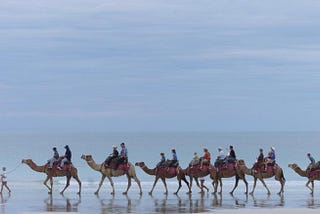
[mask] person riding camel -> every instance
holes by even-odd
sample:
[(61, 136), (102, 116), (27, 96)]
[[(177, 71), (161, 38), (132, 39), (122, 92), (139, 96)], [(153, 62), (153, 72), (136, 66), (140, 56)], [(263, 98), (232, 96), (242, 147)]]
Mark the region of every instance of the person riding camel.
[(56, 163), (59, 159), (59, 154), (56, 147), (54, 147), (52, 148), (53, 152), (54, 153), (52, 158), (48, 160), (49, 166), (48, 168), (52, 169), (51, 168), (53, 167), (54, 163)]
[(119, 153), (116, 146), (114, 144), (113, 147), (113, 151), (107, 158), (104, 163), (106, 165), (104, 166), (109, 166), (112, 160), (116, 159), (118, 157)]
[(115, 169), (117, 169), (120, 164), (124, 163), (128, 163), (128, 152), (126, 146), (125, 148), (125, 143), (121, 143), (121, 145), (120, 143), (121, 149), (119, 157), (118, 156), (116, 164), (114, 168)]
[(208, 165), (210, 164), (211, 159), (211, 155), (206, 147), (205, 149), (204, 147), (203, 152), (204, 150), (204, 154), (201, 158), (200, 167), (201, 170), (203, 165), (203, 164)]
[(200, 160), (199, 156), (198, 156), (197, 152), (194, 152), (193, 158), (189, 165), (190, 165), (190, 168), (192, 168), (196, 165), (199, 164)]
[(64, 148), (66, 149), (65, 154), (63, 157), (63, 159), (62, 159), (59, 167), (57, 168), (60, 170), (62, 170), (64, 166), (64, 164), (68, 162), (71, 163), (71, 159), (72, 155), (71, 151), (68, 145), (67, 144)]
[(273, 147), (271, 147), (268, 153), (268, 155), (265, 159), (265, 171), (267, 170), (267, 166), (270, 165), (274, 165), (275, 163), (276, 156), (275, 153), (275, 148)]
[(261, 147), (259, 150), (259, 156), (257, 158), (255, 163), (253, 167), (253, 169), (256, 173), (261, 167), (264, 167), (264, 157), (263, 150)]
[(221, 147), (219, 147), (218, 150), (218, 155), (214, 164), (215, 167), (217, 168), (223, 164), (225, 160), (225, 156), (223, 151)]
[(314, 158), (312, 157), (310, 153), (307, 153), (307, 157), (309, 158), (310, 162), (309, 167), (308, 165), (308, 170), (311, 170), (312, 171), (319, 167), (319, 162), (316, 162)]
[(178, 158), (176, 152), (176, 150), (174, 149), (171, 150), (172, 154), (172, 159), (168, 160), (167, 159), (168, 167), (177, 167), (179, 165)]
[(233, 146), (230, 145), (229, 148), (229, 153), (226, 158), (226, 163), (232, 163), (236, 162), (236, 156)]

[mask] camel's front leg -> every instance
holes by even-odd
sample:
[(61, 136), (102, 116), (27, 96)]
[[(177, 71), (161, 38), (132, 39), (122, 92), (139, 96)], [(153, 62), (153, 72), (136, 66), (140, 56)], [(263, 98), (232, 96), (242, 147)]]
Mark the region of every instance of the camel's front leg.
[[(168, 193), (167, 185), (166, 182), (165, 178), (161, 178), (162, 181), (165, 187), (165, 191), (166, 190), (164, 194), (167, 195)], [(181, 184), (180, 183), (180, 185), (181, 185)]]
[(67, 179), (66, 184), (64, 188), (60, 193), (62, 195), (67, 188), (70, 184), (70, 182), (71, 176), (67, 176)]
[(254, 193), (255, 188), (256, 188), (257, 179), (258, 178), (254, 177), (254, 182), (252, 192), (251, 190), (250, 195), (253, 195)]
[(156, 176), (155, 180), (153, 184), (153, 186), (150, 192), (149, 191), (149, 195), (152, 195), (152, 193), (159, 178), (159, 177)]
[(99, 183), (98, 189), (96, 190), (94, 194), (97, 195), (98, 195), (101, 187), (102, 186), (106, 176), (104, 175), (103, 174)]
[(111, 177), (109, 176), (107, 177), (111, 185), (112, 189), (112, 190), (111, 194), (114, 195), (115, 194), (114, 183)]
[(128, 175), (127, 174), (128, 182), (127, 188), (125, 192), (122, 193), (125, 195), (126, 195), (128, 191), (131, 186), (131, 177)]
[(238, 186), (239, 178), (240, 177), (236, 176), (236, 181), (234, 187), (230, 193), (232, 195), (234, 191), (237, 187)]
[[(314, 188), (314, 182), (310, 180), (308, 180), (306, 184), (306, 187), (311, 190), (311, 193), (309, 194), (313, 194)], [(311, 182), (311, 188), (309, 185)]]
[(195, 178), (196, 185), (197, 185), (200, 190), (201, 188), (201, 186), (200, 186), (198, 178)]
[(133, 178), (138, 185), (139, 189), (140, 189), (140, 193), (138, 194), (142, 195), (142, 190), (141, 186), (140, 181), (137, 177), (138, 176), (133, 176)]
[[(53, 185), (52, 176), (51, 179), (49, 178), (51, 177), (47, 176), (43, 183), (48, 189), (50, 191), (47, 193), (52, 194), (52, 187)], [(51, 188), (47, 183), (49, 179), (51, 180), (50, 181)]]
[(264, 180), (265, 179), (260, 178), (259, 179), (263, 185), (266, 189), (267, 190), (267, 194), (270, 195), (271, 193)]
[(248, 193), (248, 182), (247, 182), (245, 177), (243, 177), (243, 180), (245, 184), (246, 188), (245, 194), (247, 195)]

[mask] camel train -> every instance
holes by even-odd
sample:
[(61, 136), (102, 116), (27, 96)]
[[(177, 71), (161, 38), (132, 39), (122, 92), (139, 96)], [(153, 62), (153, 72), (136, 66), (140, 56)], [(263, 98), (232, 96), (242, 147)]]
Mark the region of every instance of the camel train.
[[(280, 195), (284, 193), (285, 179), (283, 169), (276, 163), (270, 163), (265, 159), (259, 162), (258, 157), (256, 163), (250, 168), (247, 167), (244, 160), (225, 161), (221, 164), (202, 163), (201, 158), (197, 163), (191, 162), (187, 168), (183, 169), (178, 165), (170, 166), (166, 164), (150, 168), (143, 162), (138, 162), (134, 164), (128, 162), (120, 163), (112, 162), (108, 165), (105, 164), (105, 161), (101, 163), (96, 163), (91, 155), (82, 155), (81, 159), (85, 160), (89, 167), (101, 174), (101, 178), (97, 189), (94, 193), (98, 195), (106, 177), (109, 181), (112, 189), (111, 194), (115, 194), (114, 183), (112, 177), (126, 176), (128, 180), (127, 187), (123, 194), (127, 194), (131, 186), (132, 179), (136, 182), (139, 188), (139, 194), (143, 194), (140, 182), (136, 174), (135, 166), (140, 168), (147, 174), (155, 177), (152, 189), (148, 192), (151, 196), (159, 179), (163, 182), (165, 190), (164, 194), (168, 194), (168, 188), (166, 183), (166, 179), (176, 178), (178, 182), (178, 189), (173, 193), (177, 195), (184, 181), (188, 189), (187, 193), (192, 194), (192, 184), (194, 180), (197, 187), (202, 191), (202, 187), (198, 181), (208, 176), (212, 181), (213, 189), (213, 194), (222, 193), (222, 178), (228, 178), (235, 177), (235, 183), (233, 188), (229, 193), (233, 194), (237, 187), (240, 179), (245, 183), (245, 194), (248, 194), (248, 183), (246, 179), (246, 175), (252, 176), (254, 181), (252, 190), (250, 194), (254, 194), (256, 186), (258, 180), (262, 183), (269, 195), (271, 193), (264, 180), (265, 179), (274, 177), (280, 184), (280, 189), (278, 193)], [(60, 167), (63, 156), (51, 166), (48, 162), (42, 165), (38, 165), (31, 159), (23, 159), (22, 162), (27, 165), (34, 171), (46, 174), (46, 177), (43, 183), (48, 190), (49, 195), (53, 193), (53, 177), (66, 177), (66, 182), (65, 186), (60, 193), (63, 194), (70, 184), (71, 177), (76, 180), (79, 188), (77, 194), (81, 194), (81, 182), (78, 176), (78, 170), (71, 162), (67, 162), (62, 169)], [(301, 169), (297, 164), (293, 163), (287, 166), (292, 169), (299, 175), (307, 178), (306, 187), (310, 190), (312, 195), (314, 192), (314, 180), (320, 180), (320, 164), (310, 164), (306, 170)], [(221, 189), (218, 191), (218, 186)], [(189, 182), (187, 179), (189, 176)]]

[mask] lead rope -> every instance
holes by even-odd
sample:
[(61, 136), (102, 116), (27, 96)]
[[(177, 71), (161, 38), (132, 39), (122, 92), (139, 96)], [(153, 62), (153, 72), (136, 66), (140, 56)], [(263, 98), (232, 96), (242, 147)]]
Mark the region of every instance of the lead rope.
[(14, 169), (7, 172), (7, 174), (9, 174), (13, 172), (18, 169), (18, 166), (19, 168), (22, 164), (22, 162), (18, 164)]

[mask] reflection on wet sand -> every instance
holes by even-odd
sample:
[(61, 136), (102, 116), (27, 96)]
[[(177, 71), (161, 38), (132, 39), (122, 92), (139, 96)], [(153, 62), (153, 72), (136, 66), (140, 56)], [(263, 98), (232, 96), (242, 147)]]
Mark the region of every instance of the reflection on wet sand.
[(308, 200), (307, 201), (307, 207), (309, 208), (316, 209), (320, 208), (320, 200), (315, 199), (313, 195), (310, 194), (310, 196)]
[(209, 195), (208, 193), (200, 193), (200, 198), (194, 199), (193, 200), (192, 195), (188, 195), (188, 198), (181, 199), (178, 195), (175, 195), (176, 198), (174, 198), (168, 199), (168, 195), (164, 195), (164, 198), (159, 199), (152, 196), (150, 196), (152, 199), (154, 204), (152, 212), (157, 213), (188, 213), (192, 213), (207, 212), (211, 209), (210, 208), (207, 203), (208, 203)]
[(282, 207), (286, 204), (285, 203), (284, 195), (282, 194), (277, 196), (279, 196), (278, 198), (280, 199), (272, 199), (270, 195), (265, 196), (261, 198), (257, 198), (253, 195), (252, 194), (253, 204), (254, 207), (265, 208), (277, 208)]
[(98, 194), (96, 196), (99, 201), (101, 205), (101, 213), (128, 213), (135, 212), (136, 206), (137, 208), (139, 204), (142, 197), (142, 195), (139, 195), (139, 198), (133, 202), (132, 202), (131, 198), (127, 195), (124, 195), (125, 200), (126, 198), (126, 202), (122, 199), (124, 198), (117, 199), (116, 200), (114, 195), (109, 199), (101, 199)]
[(1, 213), (6, 213), (6, 205), (11, 195), (10, 191), (6, 197), (3, 196), (3, 193), (0, 193), (1, 201)]
[(46, 208), (45, 210), (50, 212), (54, 211), (55, 212), (78, 212), (78, 206), (81, 202), (81, 198), (79, 197), (72, 203), (70, 199), (63, 196), (62, 195), (62, 199), (56, 199), (58, 198), (53, 199), (52, 193), (44, 202), (46, 204)]

